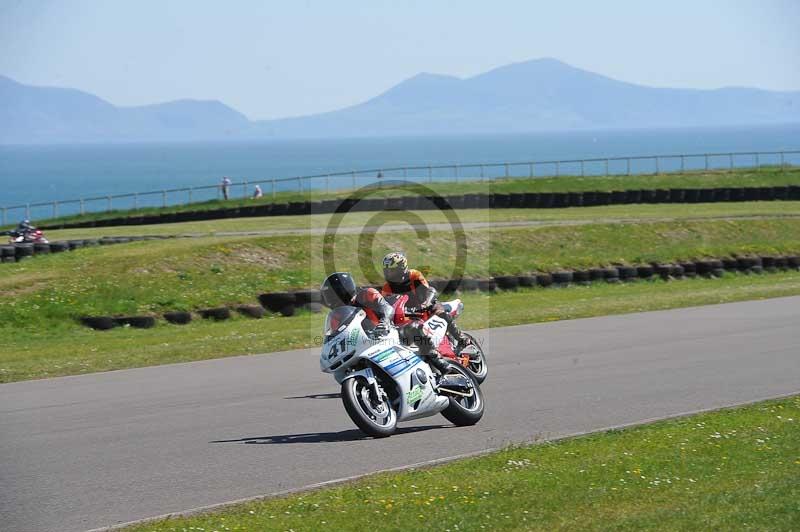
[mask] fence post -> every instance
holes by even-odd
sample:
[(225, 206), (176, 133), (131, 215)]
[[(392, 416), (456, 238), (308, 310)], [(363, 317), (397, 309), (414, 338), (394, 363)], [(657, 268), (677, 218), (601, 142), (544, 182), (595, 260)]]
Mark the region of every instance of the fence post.
[(484, 182), (485, 175), (484, 172), (484, 166), (482, 163), (480, 166), (480, 181), (483, 182)]
[(165, 207), (167, 206), (167, 195), (166, 190), (162, 190), (162, 206)]
[(581, 176), (583, 177), (585, 176), (584, 161), (585, 160), (581, 160), (580, 163), (581, 172)]
[(685, 169), (685, 159), (684, 155), (681, 155), (680, 158), (680, 167), (681, 173), (684, 173)]
[(732, 153), (730, 153), (729, 156), (729, 170), (732, 172), (734, 168), (734, 158)]
[(403, 176), (405, 180), (407, 177), (407, 169), (405, 166), (403, 169)]
[(556, 176), (557, 178), (560, 174), (560, 163), (558, 160), (556, 163)]
[(428, 168), (428, 182), (431, 183), (432, 183), (432, 168), (430, 165)]
[(189, 187), (188, 192), (188, 204), (191, 204), (193, 200), (193, 187)]
[(109, 194), (107, 197), (107, 211), (111, 211), (112, 209), (112, 198)]
[(330, 178), (329, 174), (326, 174), (325, 176), (325, 180), (326, 194), (329, 195), (330, 193)]
[(139, 206), (139, 197), (138, 193), (134, 193), (134, 210), (138, 210)]
[(26, 219), (30, 219), (31, 218), (31, 214), (30, 203), (26, 204), (26, 210), (25, 208), (26, 213), (25, 217)]
[(534, 174), (533, 165), (533, 163), (529, 163), (529, 177), (531, 177), (532, 178)]
[(53, 201), (52, 205), (53, 209), (53, 218), (57, 218), (58, 214), (58, 201)]
[(708, 171), (709, 167), (709, 158), (708, 154), (704, 154), (704, 160), (705, 170)]
[(356, 189), (356, 175), (355, 171), (352, 171), (351, 176), (352, 174), (352, 190), (355, 191)]
[(459, 169), (458, 165), (456, 165), (454, 166), (455, 178), (455, 182), (458, 183), (459, 179)]
[(298, 191), (301, 195), (302, 193), (302, 181), (301, 177), (297, 177), (298, 189)]
[(780, 153), (780, 164), (782, 172), (784, 169), (785, 171), (785, 164), (784, 153), (782, 150)]
[(8, 208), (4, 207), (2, 209), (2, 224), (5, 225), (7, 224), (7, 209)]
[(248, 183), (247, 179), (244, 179), (243, 182), (243, 197), (246, 198), (248, 197), (248, 193), (247, 191), (248, 187)]
[(504, 164), (505, 170), (505, 178), (508, 178), (509, 176), (509, 167), (508, 163), (506, 163)]
[(627, 158), (626, 161), (626, 175), (629, 176), (631, 175), (631, 162), (630, 158)]
[(655, 175), (657, 175), (660, 173), (659, 158), (660, 157), (655, 157)]
[(273, 199), (274, 200), (276, 196), (276, 185), (275, 178), (272, 178), (271, 181), (271, 195)]
[(607, 158), (605, 161), (605, 176), (608, 177), (609, 173), (609, 161)]
[(79, 201), (80, 207), (80, 214), (83, 215), (85, 214), (84, 203), (84, 199), (82, 198), (81, 197)]
[(757, 151), (755, 154), (754, 152), (756, 172), (757, 171), (760, 171), (760, 165), (759, 154)]

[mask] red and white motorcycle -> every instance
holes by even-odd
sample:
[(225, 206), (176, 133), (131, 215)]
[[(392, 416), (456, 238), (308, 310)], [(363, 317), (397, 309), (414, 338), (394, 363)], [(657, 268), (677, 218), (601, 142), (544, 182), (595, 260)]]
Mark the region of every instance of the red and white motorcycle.
[[(460, 350), (456, 349), (458, 342), (448, 331), (437, 347), (438, 352), (444, 357), (456, 361), (471, 372), (480, 384), (487, 378), (488, 370), (485, 354), (477, 339), (468, 333), (464, 333), (472, 342)], [(421, 309), (408, 306), (409, 297), (406, 293), (402, 295), (387, 295), (387, 301), (394, 307), (394, 325), (401, 327), (416, 321), (427, 322), (433, 315), (430, 308)], [(451, 318), (456, 319), (463, 311), (464, 306), (460, 299), (456, 299), (446, 302), (442, 302), (442, 305)], [(432, 301), (436, 303), (436, 298)]]
[(5, 233), (9, 235), (9, 244), (22, 243), (49, 243), (49, 242), (40, 229), (33, 228), (32, 230), (22, 231), (13, 230)]

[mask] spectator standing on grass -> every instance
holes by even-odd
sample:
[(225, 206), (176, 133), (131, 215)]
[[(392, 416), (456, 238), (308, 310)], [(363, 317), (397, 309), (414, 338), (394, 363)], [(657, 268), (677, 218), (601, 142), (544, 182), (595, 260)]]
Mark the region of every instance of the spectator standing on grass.
[(254, 199), (262, 198), (263, 194), (262, 190), (259, 185), (255, 185), (253, 196)]
[(229, 177), (225, 176), (222, 178), (222, 182), (221, 187), (224, 200), (228, 200), (229, 198), (229, 192), (232, 182)]

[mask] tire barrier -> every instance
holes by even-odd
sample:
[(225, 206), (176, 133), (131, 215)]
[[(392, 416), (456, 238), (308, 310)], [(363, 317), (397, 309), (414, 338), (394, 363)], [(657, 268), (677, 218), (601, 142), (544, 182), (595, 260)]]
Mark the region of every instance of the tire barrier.
[(654, 267), (650, 265), (646, 265), (642, 266), (637, 266), (636, 268), (638, 277), (644, 279), (648, 279), (653, 277), (654, 273)]
[(474, 279), (462, 279), (461, 286), (462, 291), (479, 291), (479, 284), (478, 280)]
[(585, 285), (590, 283), (591, 279), (590, 270), (577, 270), (573, 272), (573, 282), (580, 284)]
[(278, 292), (276, 293), (270, 293), (262, 294), (258, 296), (259, 301), (264, 308), (273, 312), (280, 312), (281, 309), (288, 306), (293, 306), (296, 301), (296, 297), (295, 293), (285, 292)]
[(105, 316), (88, 316), (80, 319), (82, 324), (95, 330), (108, 330), (114, 328), (117, 324), (113, 318)]
[(53, 242), (49, 245), (51, 253), (58, 253), (70, 250), (70, 245), (66, 242)]
[(34, 248), (33, 244), (29, 243), (20, 243), (18, 244), (14, 244), (15, 250), (15, 254), (17, 261), (19, 261), (33, 256), (34, 252)]
[(683, 269), (683, 276), (691, 278), (696, 277), (697, 274), (695, 262), (683, 262), (679, 264)]
[(171, 238), (176, 238), (175, 234), (168, 236), (142, 236), (120, 237), (103, 237), (99, 239), (70, 240), (66, 241), (56, 241), (48, 243), (19, 243), (1, 247), (4, 248), (13, 248), (15, 252), (0, 252), (0, 261), (5, 262), (14, 262), (14, 260), (6, 260), (2, 257), (14, 257), (16, 261), (35, 255), (57, 253), (72, 251), (86, 247), (102, 246), (148, 240)]
[(172, 312), (167, 312), (163, 315), (166, 321), (173, 324), (177, 324), (181, 325), (190, 323), (192, 320), (192, 315), (190, 312), (178, 311), (170, 311)]
[(8, 245), (6, 246), (0, 246), (0, 262), (16, 262), (16, 248), (12, 245)]
[(551, 274), (553, 283), (558, 286), (565, 286), (573, 281), (573, 271), (556, 271)]
[(478, 290), (484, 292), (495, 292), (497, 289), (497, 282), (493, 279), (479, 279), (478, 282)]
[(225, 307), (214, 308), (202, 309), (198, 310), (198, 312), (202, 318), (217, 321), (222, 321), (227, 320), (231, 318), (231, 313), (229, 308)]
[(605, 279), (605, 270), (602, 268), (590, 268), (589, 273), (590, 281), (597, 281)]
[(504, 290), (516, 290), (519, 286), (519, 278), (516, 276), (498, 276), (494, 278), (495, 282), (498, 288)]
[[(620, 265), (579, 270), (563, 270), (516, 276), (499, 276), (483, 279), (455, 279), (431, 281), (431, 285), (440, 287), (443, 293), (462, 292), (479, 290), (483, 292), (513, 291), (521, 287), (541, 287), (579, 285), (589, 285), (593, 282), (608, 282), (631, 281), (639, 279), (652, 281), (657, 278), (667, 281), (696, 277), (719, 277), (728, 272), (754, 273), (800, 270), (800, 255), (775, 256), (771, 255), (687, 261), (676, 263), (658, 263), (638, 265)], [(257, 296), (261, 305), (236, 305), (235, 310), (242, 315), (254, 318), (262, 318), (267, 311), (284, 316), (294, 316), (299, 309), (317, 313), (324, 311), (318, 290), (305, 289), (289, 292), (264, 293)], [(122, 325), (143, 328), (153, 327), (157, 320), (150, 316), (115, 317), (96, 316), (80, 317), (80, 323), (97, 330), (105, 330)], [(231, 310), (226, 307), (199, 309), (198, 314), (204, 318), (219, 321), (231, 318)], [(162, 314), (165, 320), (173, 324), (186, 324), (192, 321), (192, 313), (183, 311), (173, 311)], [(1, 246), (0, 252), (6, 252), (8, 246)]]
[[(619, 191), (553, 192), (501, 194), (469, 194), (422, 198), (413, 196), (389, 198), (368, 198), (356, 203), (353, 199), (279, 203), (201, 211), (189, 211), (141, 216), (130, 216), (43, 226), (46, 230), (73, 228), (106, 227), (125, 225), (149, 225), (153, 224), (212, 220), (225, 218), (325, 214), (334, 213), (344, 202), (354, 206), (350, 210), (357, 212), (390, 210), (459, 209), (489, 208), (494, 209), (517, 208), (556, 208), (648, 203), (697, 203), (800, 200), (800, 184), (791, 186), (685, 189), (623, 190)], [(107, 239), (101, 239), (101, 244), (108, 244)]]
[(321, 295), (319, 290), (301, 290), (296, 292), (295, 293), (295, 301), (297, 305), (305, 305), (313, 303), (321, 303)]
[(636, 279), (638, 273), (636, 267), (622, 265), (617, 267), (619, 275), (620, 280), (625, 281), (632, 281)]

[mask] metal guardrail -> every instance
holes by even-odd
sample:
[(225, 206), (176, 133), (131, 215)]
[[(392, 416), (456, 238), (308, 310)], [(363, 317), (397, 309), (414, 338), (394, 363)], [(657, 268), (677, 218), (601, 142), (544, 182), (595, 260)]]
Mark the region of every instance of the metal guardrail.
[[(358, 188), (358, 178), (368, 178), (373, 182), (380, 182), (382, 178), (399, 178), (430, 182), (439, 181), (458, 181), (462, 179), (478, 179), (483, 182), (488, 179), (519, 177), (556, 177), (564, 175), (610, 175), (612, 165), (625, 165), (614, 170), (617, 175), (641, 175), (698, 170), (749, 168), (759, 169), (771, 159), (774, 166), (786, 167), (787, 159), (800, 155), (800, 149), (762, 152), (733, 152), (690, 154), (673, 154), (536, 161), (390, 167), (347, 171), (294, 177), (236, 181), (229, 185), (229, 199), (235, 198), (231, 193), (241, 188), (242, 194), (237, 198), (248, 198), (250, 187), (257, 185), (270, 185), (270, 194), (274, 199), (278, 191), (291, 191), (290, 183), (296, 183), (297, 192), (323, 191), (330, 193), (333, 185), (337, 191)], [(116, 209), (137, 210), (145, 206), (142, 201), (154, 196), (156, 200), (147, 207), (164, 207), (190, 204), (205, 196), (205, 201), (223, 198), (222, 184), (88, 197), (68, 200), (57, 200), (0, 207), (0, 224), (7, 225), (11, 212), (23, 211), (25, 218), (31, 218), (32, 208), (47, 208), (52, 218), (57, 218), (65, 205), (77, 205), (74, 214), (84, 214), (88, 212), (108, 212)], [(651, 162), (643, 169), (634, 168), (638, 162)], [(527, 171), (527, 175), (514, 172), (519, 167)], [(125, 206), (119, 205), (118, 200), (128, 200)], [(314, 179), (320, 181), (317, 187), (312, 186)], [(100, 203), (101, 209), (89, 208)], [(176, 202), (170, 196), (179, 195)], [(742, 158), (746, 158), (745, 164), (740, 164)], [(725, 159), (721, 166), (719, 159)]]

